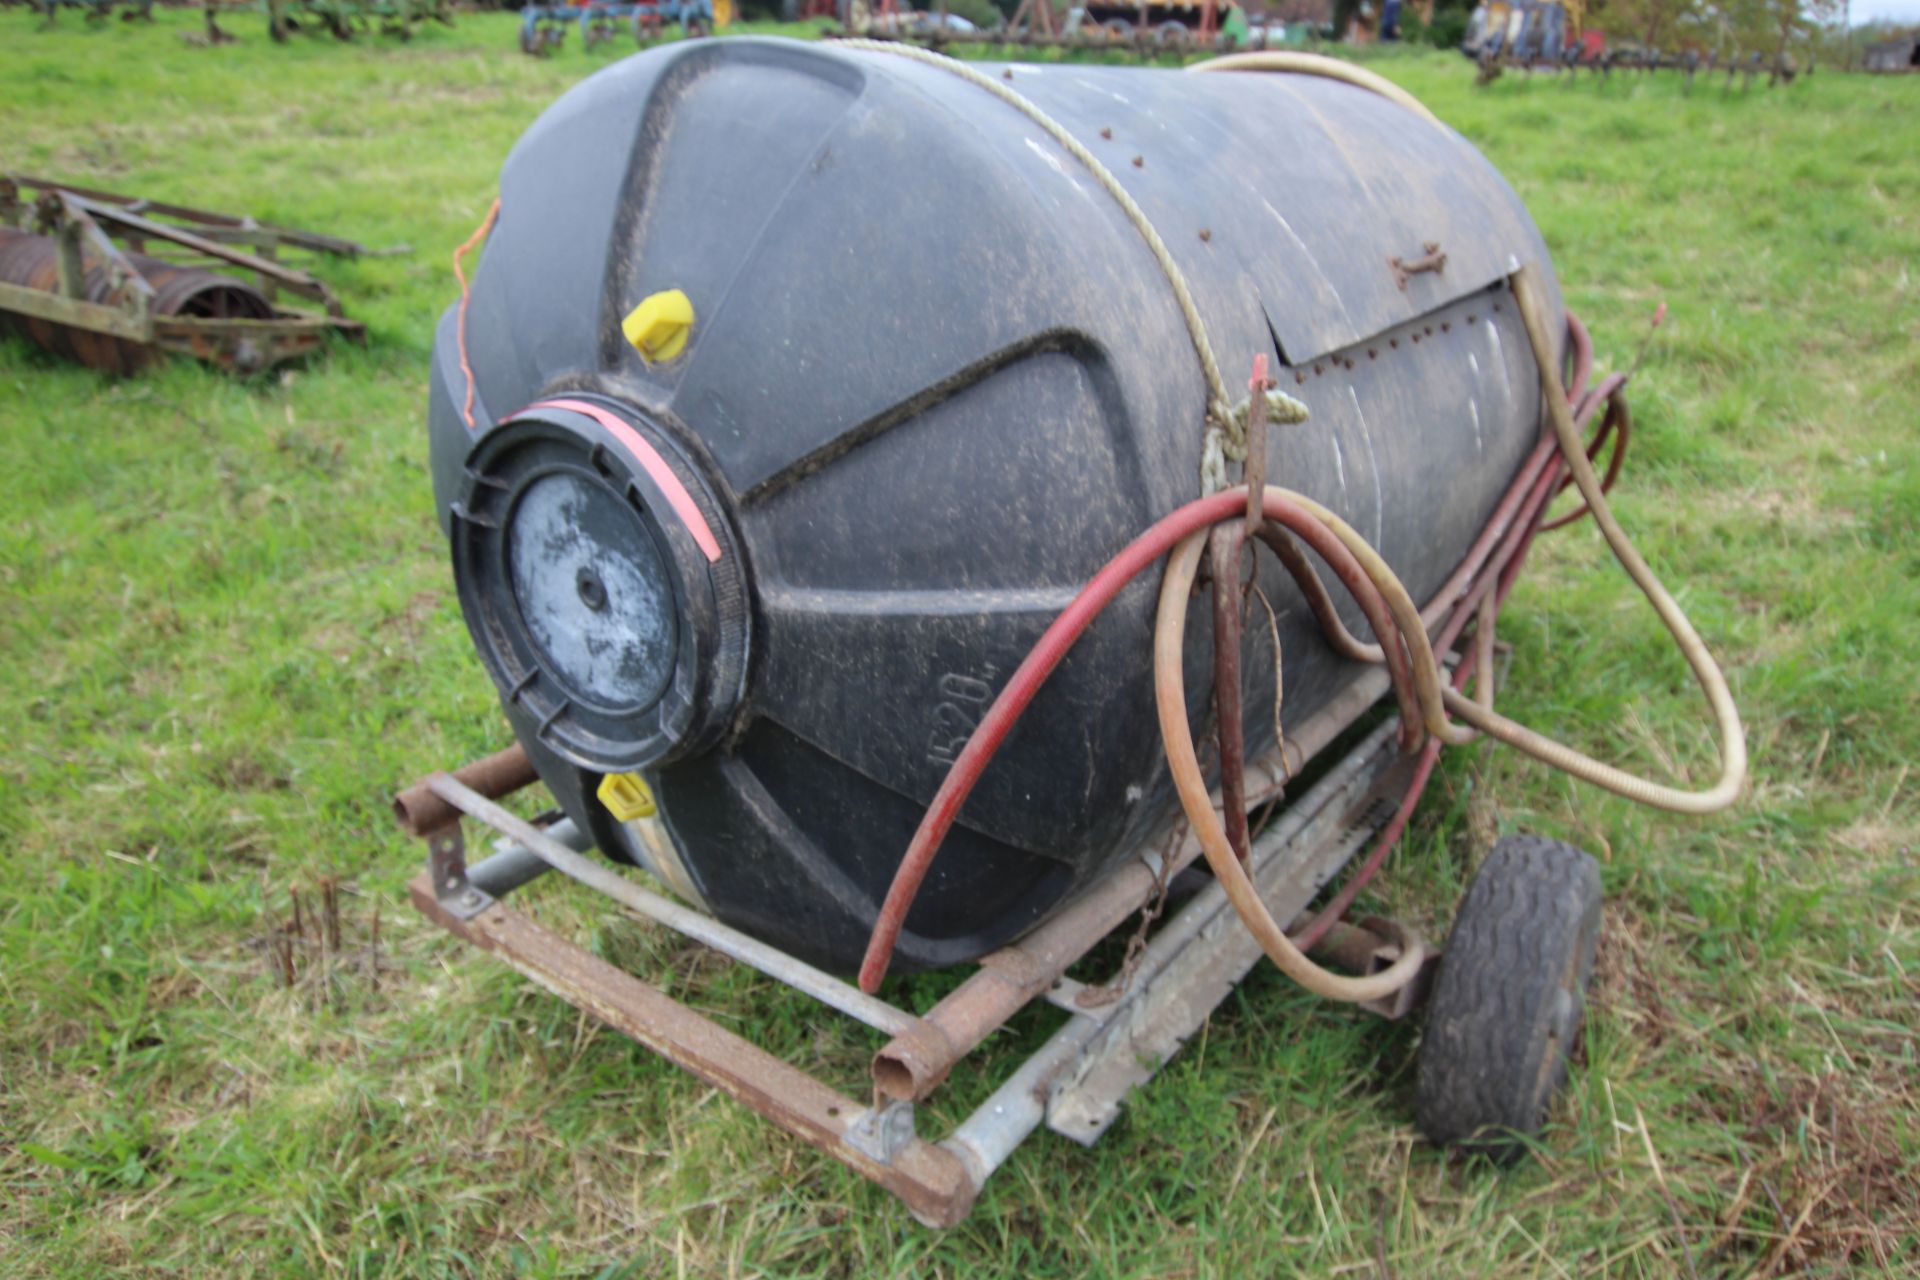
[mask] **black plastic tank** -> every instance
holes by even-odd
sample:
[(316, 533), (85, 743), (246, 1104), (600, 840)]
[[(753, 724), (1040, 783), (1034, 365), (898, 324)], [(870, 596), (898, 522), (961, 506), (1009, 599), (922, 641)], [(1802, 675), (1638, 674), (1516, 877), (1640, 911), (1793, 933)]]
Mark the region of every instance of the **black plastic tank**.
[[(747, 37), (682, 43), (629, 57), (570, 90), (520, 140), (502, 170), (500, 213), (473, 281), (464, 340), (474, 382), (470, 430), (454, 308), (438, 329), (430, 417), (434, 487), (465, 615), (513, 727), (563, 806), (611, 856), (644, 864), (720, 918), (818, 964), (850, 972), (918, 818), (986, 705), (1076, 589), (1139, 530), (1198, 493), (1204, 382), (1171, 288), (1136, 229), (1084, 168), (1023, 113), (949, 71), (890, 54)], [(1306, 425), (1272, 429), (1270, 475), (1343, 513), (1424, 600), (1448, 576), (1540, 433), (1538, 376), (1504, 278), (1523, 261), (1548, 269), (1542, 240), (1512, 190), (1463, 138), (1361, 87), (1305, 76), (1021, 64), (1008, 82), (1096, 151), (1152, 220), (1188, 280), (1230, 385), (1242, 386), (1259, 351), (1312, 413)], [(1159, 578), (1149, 573), (1123, 593), (1050, 680), (973, 794), (906, 923), (895, 970), (960, 963), (1015, 938), (1091, 883), (1174, 811), (1154, 721), (1149, 634)], [(1327, 650), (1293, 584), (1264, 556), (1263, 587), (1280, 612), (1287, 724), (1308, 717), (1360, 673)], [(644, 361), (621, 327), (639, 302), (677, 289), (692, 310), (682, 349)], [(1271, 745), (1272, 657), (1266, 626), (1248, 626), (1243, 664), (1249, 752)], [(658, 812), (622, 823), (596, 797), (604, 774), (641, 775)], [(1207, 714), (1206, 609), (1197, 601), (1188, 648), (1195, 722)], [(1445, 268), (1405, 275), (1390, 260), (1422, 258), (1435, 245)]]

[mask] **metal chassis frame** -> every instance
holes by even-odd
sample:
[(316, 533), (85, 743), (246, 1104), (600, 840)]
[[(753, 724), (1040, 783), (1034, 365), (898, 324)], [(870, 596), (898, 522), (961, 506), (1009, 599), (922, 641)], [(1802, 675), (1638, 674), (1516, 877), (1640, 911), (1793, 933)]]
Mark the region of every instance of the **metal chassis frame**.
[[(981, 960), (979, 972), (923, 1016), (895, 1007), (666, 898), (577, 850), (586, 840), (565, 820), (542, 830), (441, 772), (417, 787), (504, 837), (495, 854), (469, 868), (458, 818), (428, 831), (429, 868), (408, 886), (417, 909), (457, 937), (491, 952), (557, 996), (672, 1061), (897, 1196), (920, 1222), (943, 1228), (964, 1220), (986, 1180), (1041, 1123), (1088, 1146), (1110, 1127), (1127, 1092), (1148, 1082), (1262, 956), (1212, 879), (1164, 924), (1119, 979), (1096, 992), (1064, 973), (1199, 854), (1191, 835), (1148, 843), (1103, 881), (1025, 939)], [(871, 1101), (856, 1100), (531, 920), (502, 901), (512, 888), (557, 869), (642, 914), (754, 967), (895, 1038), (876, 1056)], [(1374, 728), (1270, 824), (1250, 849), (1251, 873), (1277, 919), (1291, 920), (1388, 819), (1413, 762), (1396, 748), (1397, 720)], [(916, 1133), (914, 1103), (932, 1093), (955, 1063), (1032, 998), (1044, 998), (1069, 1014), (1065, 1023), (944, 1140), (932, 1142)], [(1380, 681), (1366, 678), (1287, 746), (1287, 757), (1303, 759), (1346, 727), (1378, 697)], [(1326, 952), (1349, 967), (1378, 971), (1398, 956), (1394, 948), (1366, 928), (1343, 927), (1330, 934)], [(1250, 805), (1280, 792), (1283, 760), (1274, 755), (1249, 770)], [(1401, 1017), (1419, 997), (1411, 989), (1375, 1013)], [(908, 1077), (906, 1060), (927, 1068)], [(964, 1028), (955, 1008), (975, 1015)]]

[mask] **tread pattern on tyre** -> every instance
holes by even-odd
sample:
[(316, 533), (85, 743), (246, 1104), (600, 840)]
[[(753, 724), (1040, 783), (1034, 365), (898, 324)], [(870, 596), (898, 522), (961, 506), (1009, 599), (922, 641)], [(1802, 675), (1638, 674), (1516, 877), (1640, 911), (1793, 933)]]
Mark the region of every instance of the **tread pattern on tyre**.
[[(1419, 1056), (1416, 1110), (1421, 1130), (1437, 1143), (1464, 1143), (1501, 1161), (1517, 1157), (1525, 1148), (1518, 1135), (1537, 1135), (1557, 1087), (1564, 1081), (1598, 937), (1601, 890), (1597, 862), (1583, 851), (1547, 838), (1521, 834), (1500, 840), (1473, 880), (1441, 960)], [(1574, 966), (1574, 1009), (1564, 1044), (1551, 1041), (1545, 1032), (1570, 965)]]

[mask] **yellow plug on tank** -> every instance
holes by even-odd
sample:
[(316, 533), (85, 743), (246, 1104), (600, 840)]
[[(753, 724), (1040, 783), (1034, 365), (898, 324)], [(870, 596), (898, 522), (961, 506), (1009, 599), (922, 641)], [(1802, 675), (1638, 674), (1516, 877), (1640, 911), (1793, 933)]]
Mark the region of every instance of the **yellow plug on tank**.
[(684, 350), (695, 318), (691, 301), (683, 290), (673, 289), (655, 293), (647, 297), (622, 320), (623, 336), (648, 364), (673, 360)]
[(638, 774), (629, 772), (604, 775), (597, 789), (597, 796), (610, 813), (619, 821), (623, 823), (654, 816), (658, 810), (649, 786)]

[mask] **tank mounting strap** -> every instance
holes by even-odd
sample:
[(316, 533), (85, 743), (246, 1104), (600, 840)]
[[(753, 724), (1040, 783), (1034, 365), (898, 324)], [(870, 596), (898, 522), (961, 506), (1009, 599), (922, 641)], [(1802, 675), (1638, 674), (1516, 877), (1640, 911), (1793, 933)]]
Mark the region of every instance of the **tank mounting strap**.
[[(1201, 468), (1203, 494), (1226, 488), (1225, 457), (1244, 457), (1247, 415), (1245, 402), (1236, 408), (1227, 391), (1210, 339), (1184, 276), (1151, 220), (1108, 168), (1063, 125), (1024, 95), (961, 61), (918, 46), (873, 39), (836, 40), (836, 47), (893, 55), (943, 69), (992, 94), (1027, 117), (1079, 162), (1116, 203), (1146, 244), (1173, 291), (1200, 364), (1207, 391), (1206, 432)], [(1266, 400), (1275, 422), (1305, 422), (1309, 412), (1303, 403), (1281, 392), (1270, 390)]]

